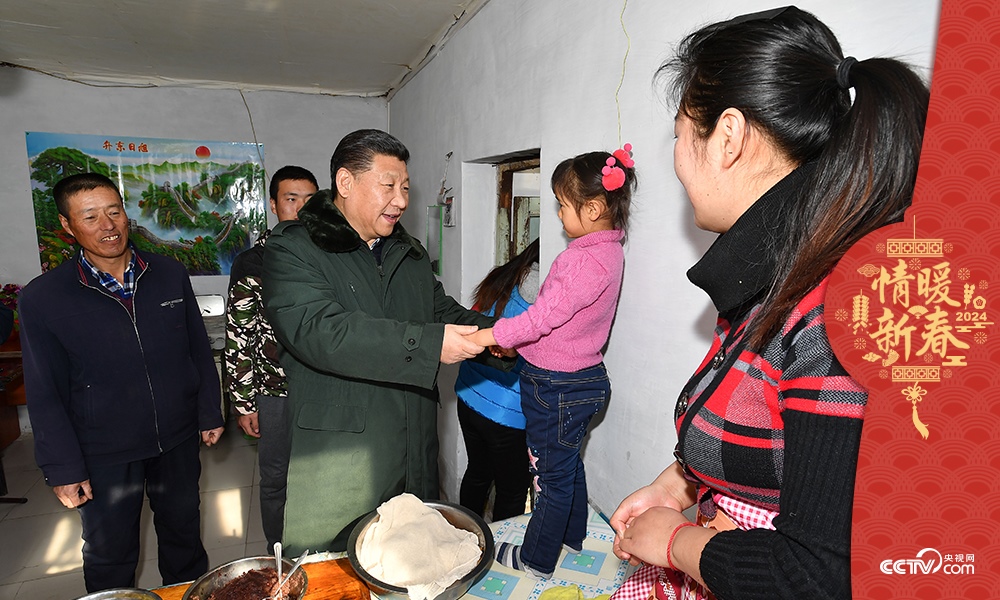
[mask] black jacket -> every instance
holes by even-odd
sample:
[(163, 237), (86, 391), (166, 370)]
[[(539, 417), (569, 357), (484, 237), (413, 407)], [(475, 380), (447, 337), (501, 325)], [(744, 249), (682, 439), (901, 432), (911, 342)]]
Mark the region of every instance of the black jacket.
[(89, 479), (87, 466), (119, 464), (156, 456), (198, 432), (222, 426), (221, 389), (205, 327), (186, 271), (178, 261), (158, 255), (137, 253), (137, 280), (133, 313), (96, 281), (91, 272), (80, 265), (79, 255), (33, 280), (21, 291), (19, 308), (27, 406), (34, 435), (36, 460), (50, 486), (71, 484)]

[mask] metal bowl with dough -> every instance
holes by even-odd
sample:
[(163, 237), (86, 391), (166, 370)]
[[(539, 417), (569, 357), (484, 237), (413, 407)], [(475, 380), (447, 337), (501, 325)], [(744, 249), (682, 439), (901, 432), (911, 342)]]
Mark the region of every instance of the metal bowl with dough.
[[(452, 526), (469, 531), (476, 534), (482, 554), (480, 560), (470, 572), (455, 582), (433, 600), (456, 600), (462, 596), (480, 579), (489, 571), (495, 552), (492, 532), (486, 522), (478, 515), (459, 505), (441, 501), (424, 501), (424, 505), (438, 510)], [(347, 552), (350, 563), (355, 572), (371, 591), (373, 597), (390, 600), (401, 600), (408, 597), (406, 588), (387, 584), (370, 575), (358, 562), (357, 555), (359, 540), (363, 540), (365, 532), (379, 517), (377, 511), (372, 511), (360, 520), (350, 534), (347, 545)]]

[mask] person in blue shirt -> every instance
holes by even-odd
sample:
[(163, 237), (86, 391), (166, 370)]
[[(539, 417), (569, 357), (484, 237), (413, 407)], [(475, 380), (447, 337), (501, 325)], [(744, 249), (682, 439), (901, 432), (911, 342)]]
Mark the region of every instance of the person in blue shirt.
[[(454, 389), (459, 399), (457, 410), (468, 457), (468, 464), (460, 488), (460, 504), (478, 514), (484, 515), (491, 486), (495, 486), (492, 520), (501, 520), (524, 513), (531, 476), (529, 470), (525, 431), (525, 419), (521, 409), (519, 373), (523, 360), (519, 359), (514, 369), (508, 372), (470, 361), (462, 362)], [(537, 239), (506, 264), (494, 268), (478, 286), (474, 296), (474, 308), (492, 316), (512, 317), (523, 312), (535, 301), (539, 288), (539, 243)]]

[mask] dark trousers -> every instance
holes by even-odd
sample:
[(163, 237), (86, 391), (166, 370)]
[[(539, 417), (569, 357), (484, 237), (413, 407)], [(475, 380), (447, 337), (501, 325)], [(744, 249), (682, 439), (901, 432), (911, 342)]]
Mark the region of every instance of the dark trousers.
[(124, 587), (134, 587), (140, 547), (140, 520), (144, 494), (148, 496), (157, 538), (159, 569), (164, 585), (193, 580), (208, 571), (208, 558), (200, 537), (200, 511), (199, 480), (201, 468), (199, 456), (200, 437), (196, 434), (158, 457), (117, 465), (89, 467), (90, 479), (94, 498), (79, 507), (83, 528), (83, 568), (87, 592)]
[(268, 545), (268, 552), (272, 553), (275, 542), (281, 541), (282, 537), (290, 447), (290, 442), (286, 420), (287, 398), (280, 398), (258, 395), (256, 399), (260, 437), (257, 444), (258, 460), (260, 475), (260, 502), (263, 531)]
[(554, 570), (562, 545), (580, 549), (586, 536), (587, 522), (587, 488), (584, 466), (580, 452), (590, 421), (605, 405), (611, 391), (609, 378), (603, 363), (572, 373), (545, 370), (527, 363), (520, 373), (522, 408), (526, 421), (526, 434), (531, 460), (531, 472), (535, 477), (536, 497), (532, 515), (526, 528), (520, 555), (521, 561), (540, 574), (551, 574)]
[(525, 431), (501, 425), (483, 416), (459, 399), (458, 404), (458, 415), (468, 457), (468, 465), (462, 480), (460, 490), (460, 504), (478, 514), (482, 515), (487, 501), (491, 483), (496, 488), (492, 518), (496, 521), (524, 514), (530, 478)]

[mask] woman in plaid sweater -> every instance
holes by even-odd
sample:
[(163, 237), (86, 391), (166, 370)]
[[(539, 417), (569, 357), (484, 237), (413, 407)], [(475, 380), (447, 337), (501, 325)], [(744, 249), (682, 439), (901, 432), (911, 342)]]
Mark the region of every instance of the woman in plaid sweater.
[[(849, 556), (851, 512), (856, 464), (867, 392), (838, 364), (827, 338), (823, 314), (826, 277), (850, 246), (872, 230), (901, 219), (911, 199), (929, 93), (924, 83), (905, 65), (892, 59), (846, 60), (833, 33), (810, 13), (787, 7), (707, 26), (684, 39), (677, 57), (660, 69), (671, 76), (680, 102), (675, 124), (674, 168), (692, 203), (697, 226), (721, 235), (687, 276), (709, 294), (719, 313), (713, 344), (698, 370), (682, 390), (675, 409), (678, 443), (674, 461), (649, 485), (629, 495), (612, 515), (616, 555), (644, 566), (618, 591), (616, 600), (648, 599), (651, 591), (661, 598), (703, 599), (850, 598)], [(680, 512), (697, 504), (697, 523), (692, 523)]]

